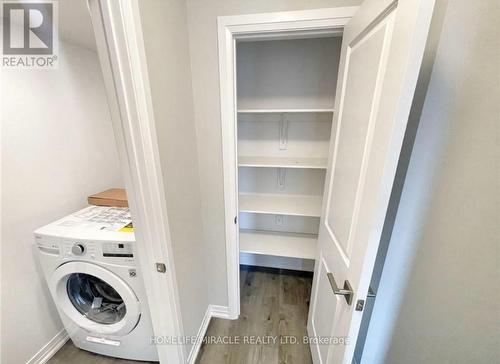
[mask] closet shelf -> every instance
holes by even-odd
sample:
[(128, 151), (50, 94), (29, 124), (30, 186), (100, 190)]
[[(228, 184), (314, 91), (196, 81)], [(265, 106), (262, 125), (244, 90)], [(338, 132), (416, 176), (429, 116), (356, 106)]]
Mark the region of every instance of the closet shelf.
[(237, 112), (240, 113), (333, 113), (335, 109), (325, 108), (319, 108), (317, 109), (238, 109)]
[(286, 195), (266, 194), (245, 194), (239, 194), (239, 211), (243, 212), (269, 214), (274, 214), (300, 216), (321, 217), (321, 210), (322, 200), (321, 196)]
[(317, 239), (317, 235), (311, 234), (302, 234), (282, 232), (276, 232), (240, 229), (240, 252), (247, 253), (285, 257), (307, 259), (315, 259)]
[(238, 159), (238, 165), (241, 167), (257, 167), (280, 168), (292, 168), (315, 169), (327, 169), (327, 158), (314, 158), (292, 157), (273, 157), (251, 156), (239, 156)]

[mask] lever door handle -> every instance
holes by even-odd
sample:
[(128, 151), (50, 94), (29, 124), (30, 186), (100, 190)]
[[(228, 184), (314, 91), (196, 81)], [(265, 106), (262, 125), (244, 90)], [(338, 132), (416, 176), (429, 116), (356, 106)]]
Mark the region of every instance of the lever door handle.
[(354, 294), (354, 293), (350, 284), (347, 279), (344, 281), (344, 285), (343, 288), (338, 288), (336, 282), (332, 273), (327, 273), (328, 278), (332, 289), (334, 294), (337, 295), (343, 295), (348, 305), (351, 305)]

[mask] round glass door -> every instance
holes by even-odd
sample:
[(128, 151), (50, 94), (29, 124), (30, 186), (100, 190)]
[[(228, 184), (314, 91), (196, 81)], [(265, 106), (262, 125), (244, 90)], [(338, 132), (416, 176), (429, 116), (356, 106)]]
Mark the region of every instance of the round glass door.
[(74, 273), (68, 276), (66, 284), (66, 290), (69, 298), (74, 307), (83, 315), (93, 322), (107, 325), (117, 323), (123, 319), (127, 311), (126, 305), (123, 299), (117, 291), (110, 285), (101, 279), (92, 275), (83, 273)]
[[(49, 280), (49, 285), (59, 309), (76, 325), (92, 333), (101, 334), (124, 335), (129, 333), (137, 324), (141, 315), (141, 305), (136, 295), (127, 282), (111, 271), (96, 264), (85, 262), (76, 261), (64, 263), (55, 270)], [(128, 269), (116, 267), (118, 273), (122, 269), (122, 274), (128, 277)]]

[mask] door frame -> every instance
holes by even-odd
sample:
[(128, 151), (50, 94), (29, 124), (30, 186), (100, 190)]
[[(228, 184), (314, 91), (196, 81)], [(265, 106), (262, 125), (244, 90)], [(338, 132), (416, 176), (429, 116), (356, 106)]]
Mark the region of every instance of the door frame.
[[(155, 124), (140, 17), (138, 0), (88, 0), (89, 7), (111, 115), (114, 134), (131, 212), (134, 222), (139, 264), (143, 277), (152, 320), (153, 334), (163, 339), (184, 337), (180, 311), (180, 307), (166, 203)], [(183, 364), (187, 362), (186, 345), (156, 345), (160, 363)], [(164, 264), (166, 271), (161, 273), (156, 263)]]
[(226, 251), (228, 298), (228, 317), (232, 319), (238, 318), (240, 311), (239, 247), (238, 224), (238, 184), (237, 175), (238, 171), (237, 154), (237, 128), (236, 53), (236, 40), (287, 39), (330, 35), (342, 32), (344, 27), (354, 15), (358, 7), (353, 7), (343, 7), (297, 11), (267, 13), (218, 17), (219, 80), (220, 86), (220, 97), (224, 191)]

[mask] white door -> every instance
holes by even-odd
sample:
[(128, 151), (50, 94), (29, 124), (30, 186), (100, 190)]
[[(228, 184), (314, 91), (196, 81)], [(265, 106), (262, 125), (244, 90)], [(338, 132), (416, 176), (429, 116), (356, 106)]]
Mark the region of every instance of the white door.
[[(310, 342), (314, 364), (351, 364), (363, 311), (356, 310), (358, 300), (366, 301), (370, 281), (403, 139), (429, 27), (434, 4), (434, 0), (366, 0), (344, 30), (334, 121), (336, 128), (333, 135), (335, 139), (330, 157), (319, 236), (317, 256), (308, 325), (308, 333), (315, 338)], [(334, 344), (341, 338), (347, 338), (348, 345)], [(344, 295), (342, 289), (354, 292), (350, 297)], [(334, 285), (339, 287), (334, 295)]]

